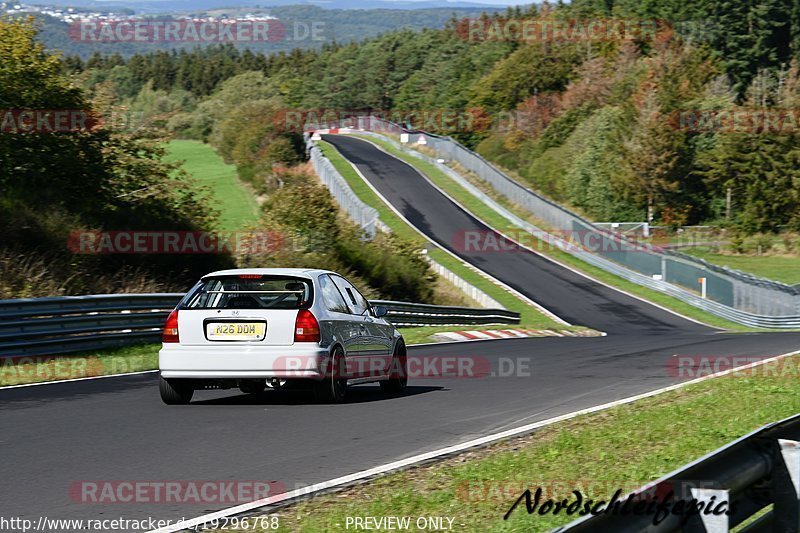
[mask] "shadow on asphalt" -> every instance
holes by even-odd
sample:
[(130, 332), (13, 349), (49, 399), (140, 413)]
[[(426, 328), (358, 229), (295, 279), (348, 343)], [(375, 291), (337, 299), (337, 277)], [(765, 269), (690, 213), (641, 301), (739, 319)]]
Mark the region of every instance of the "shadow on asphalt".
[[(316, 400), (312, 391), (307, 389), (287, 390), (268, 390), (261, 394), (244, 394), (236, 390), (232, 389), (229, 396), (204, 400), (196, 398), (190, 404), (195, 405), (304, 405), (323, 404)], [(350, 404), (374, 402), (413, 396), (446, 389), (445, 387), (437, 386), (408, 386), (404, 392), (398, 394), (384, 393), (377, 384), (370, 386), (353, 386), (349, 388), (345, 403)]]

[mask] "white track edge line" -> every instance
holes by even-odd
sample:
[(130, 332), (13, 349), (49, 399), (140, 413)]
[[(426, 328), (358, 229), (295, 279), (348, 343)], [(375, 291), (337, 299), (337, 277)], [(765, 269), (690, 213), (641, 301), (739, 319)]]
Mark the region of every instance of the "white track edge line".
[(199, 526), (217, 519), (239, 514), (259, 508), (289, 500), (389, 472), (446, 455), (457, 453), (472, 448), (524, 433), (583, 415), (605, 410), (675, 390), (711, 379), (753, 368), (794, 355), (800, 354), (799, 350), (727, 370), (629, 397), (576, 411), (478, 438), (472, 440), (385, 464), (284, 493), (225, 509), (148, 532), (149, 533), (171, 533)]

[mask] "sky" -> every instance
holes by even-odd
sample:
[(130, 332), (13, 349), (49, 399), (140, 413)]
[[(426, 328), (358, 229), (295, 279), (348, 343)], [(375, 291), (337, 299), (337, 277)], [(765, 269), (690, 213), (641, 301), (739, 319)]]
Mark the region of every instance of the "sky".
[[(465, 2), (497, 6), (518, 5), (525, 5), (535, 3), (531, 0), (464, 0)], [(400, 1), (404, 3), (408, 2), (423, 1), (426, 0), (384, 0), (390, 2)], [(443, 0), (440, 2), (442, 7), (447, 7), (450, 2), (447, 0)]]

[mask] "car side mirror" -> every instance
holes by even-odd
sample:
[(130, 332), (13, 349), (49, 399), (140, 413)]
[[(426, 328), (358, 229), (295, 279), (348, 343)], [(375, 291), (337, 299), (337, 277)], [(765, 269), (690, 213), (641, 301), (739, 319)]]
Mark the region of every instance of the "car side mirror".
[(374, 317), (379, 318), (386, 316), (388, 312), (387, 308), (383, 306), (374, 306), (372, 309), (372, 313)]

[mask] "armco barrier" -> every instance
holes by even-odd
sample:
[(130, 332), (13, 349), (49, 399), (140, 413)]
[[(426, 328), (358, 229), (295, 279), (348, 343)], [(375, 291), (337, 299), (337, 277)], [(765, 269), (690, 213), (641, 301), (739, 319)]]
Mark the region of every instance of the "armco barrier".
[(498, 324), (517, 324), (521, 321), (519, 313), (503, 309), (489, 309), (446, 306), (379, 300), (371, 300), (371, 304), (385, 306), (388, 311), (387, 320), (398, 327), (445, 325), (452, 326), (485, 325)]
[(363, 203), (347, 184), (343, 177), (336, 170), (328, 159), (323, 156), (319, 148), (310, 143), (307, 147), (311, 163), (320, 179), (329, 190), (336, 201), (361, 228), (372, 238), (380, 224), (377, 210)]
[(159, 341), (167, 314), (173, 309), (183, 294), (113, 294), (25, 299), (0, 300), (0, 356), (59, 354)]
[[(605, 270), (641, 285), (668, 293), (692, 305), (732, 321), (753, 327), (776, 328), (800, 328), (800, 288), (787, 285), (711, 264), (694, 257), (633, 241), (624, 236), (595, 226), (578, 215), (532, 191), (505, 174), (483, 158), (451, 139), (421, 132), (411, 132), (375, 117), (362, 116), (343, 121), (340, 125), (363, 131), (395, 135), (408, 134), (409, 144), (417, 143), (422, 136), (428, 148), (432, 149), (438, 158), (457, 163), (486, 182), (507, 199), (522, 207), (549, 227), (565, 235), (577, 235), (582, 242), (590, 234), (603, 244), (597, 251), (590, 253), (578, 250), (573, 246), (562, 246), (565, 251)], [(445, 165), (415, 150), (407, 149), (408, 153), (433, 162), (452, 175), (454, 171)], [(530, 227), (556, 245), (566, 242), (525, 222), (524, 229)], [(706, 278), (707, 298), (700, 298), (698, 278)], [(494, 202), (493, 209), (507, 211)]]
[[(0, 357), (31, 355), (52, 355), (145, 343), (156, 343), (160, 341), (162, 328), (169, 311), (175, 307), (183, 294), (171, 293), (167, 294), (130, 294), (73, 296), (27, 299), (0, 300)], [(502, 309), (481, 309), (374, 300), (373, 304), (387, 307), (389, 321), (400, 327), (432, 325), (455, 325), (519, 324), (520, 314)]]
[[(626, 514), (610, 512), (584, 517), (555, 531), (573, 533), (611, 531), (622, 533), (645, 531), (655, 533), (692, 532), (727, 532), (759, 512), (764, 512), (758, 518), (737, 530), (741, 532), (800, 532), (800, 414), (757, 430), (635, 491), (634, 499), (647, 501), (658, 497), (662, 502), (672, 492), (673, 502), (682, 501), (686, 507), (695, 499), (698, 504), (712, 502), (717, 514), (704, 512), (691, 515), (685, 524), (681, 524), (683, 515), (675, 513), (658, 515), (662, 519), (654, 524), (654, 513)], [(524, 503), (516, 512), (526, 513)], [(723, 509), (731, 513), (724, 514)]]

